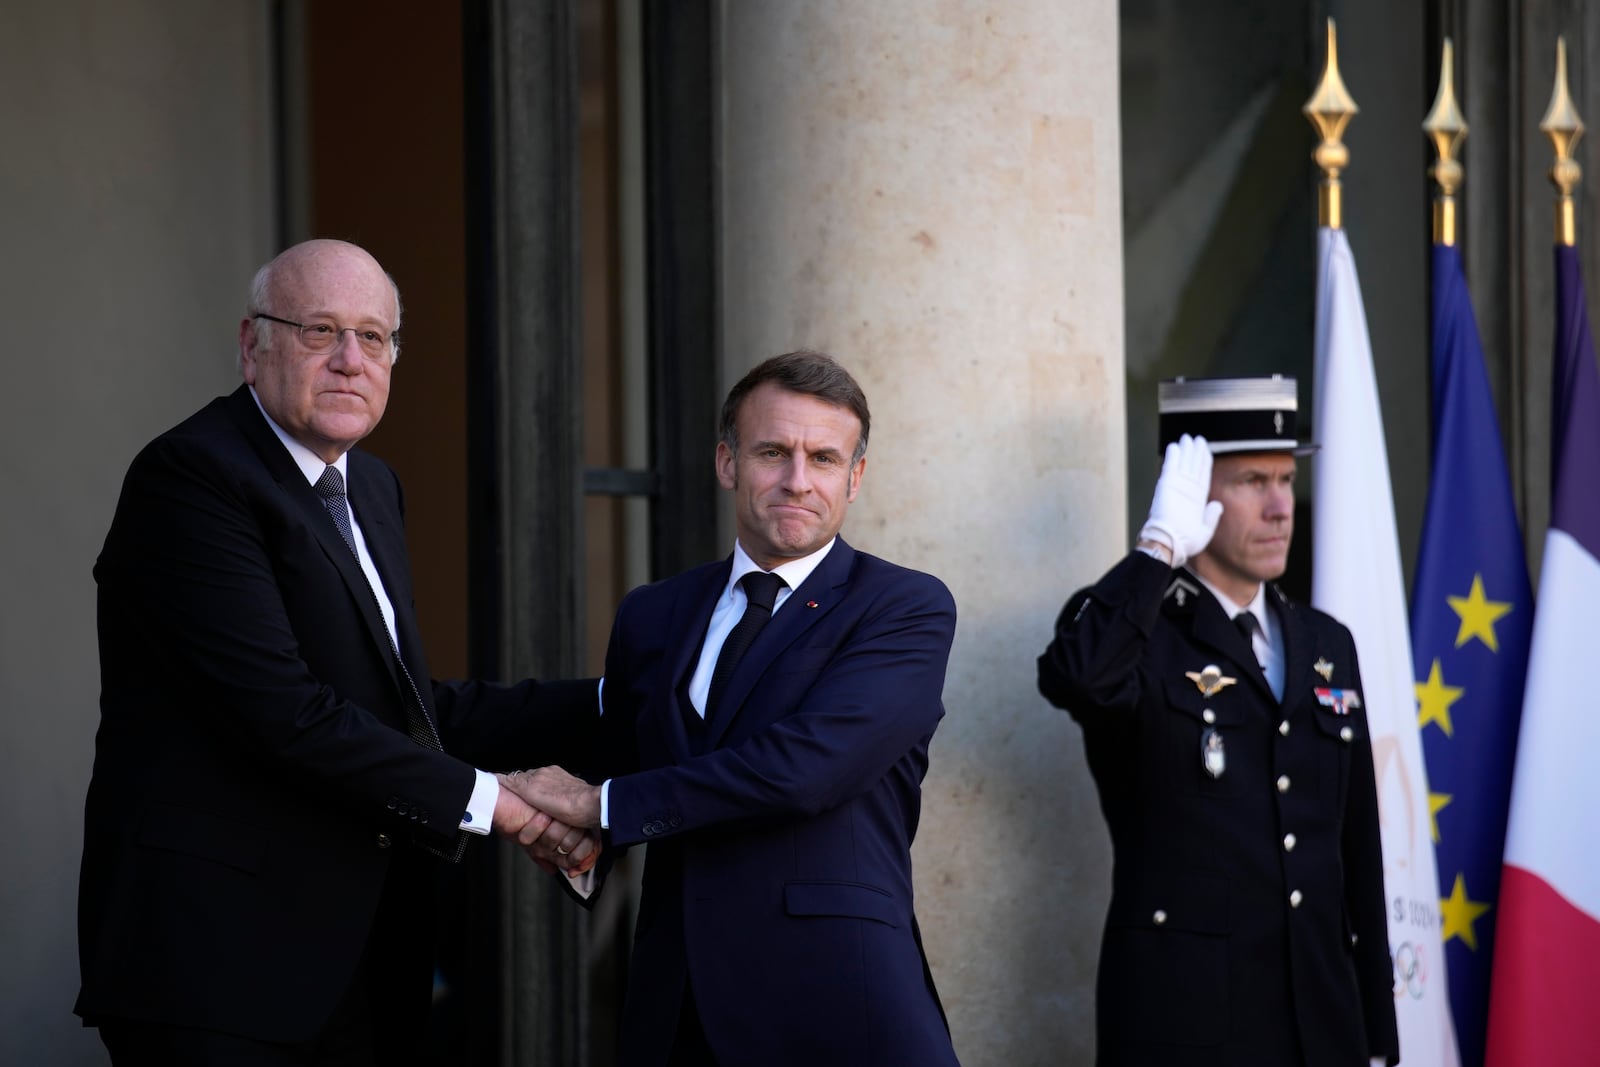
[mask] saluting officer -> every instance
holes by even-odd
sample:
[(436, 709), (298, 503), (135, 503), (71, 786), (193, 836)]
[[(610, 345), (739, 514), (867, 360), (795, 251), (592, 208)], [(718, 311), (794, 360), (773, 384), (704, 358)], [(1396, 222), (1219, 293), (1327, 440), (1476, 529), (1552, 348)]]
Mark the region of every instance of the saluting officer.
[(1038, 661), (1040, 692), (1078, 721), (1115, 850), (1111, 894), (1096, 988), (1099, 1065), (1293, 1065), (1341, 1067), (1397, 1063), (1399, 1054), (1383, 899), (1382, 862), (1372, 757), (1352, 634), (1330, 615), (1289, 601), (1273, 583), (1285, 570), (1292, 531), (1296, 458), (1316, 450), (1296, 440), (1297, 393), (1294, 378), (1274, 377), (1177, 380), (1159, 384), (1160, 436), (1166, 454), (1147, 521), (1132, 552), (1094, 585), (1072, 595), (1059, 618), (1054, 639)]

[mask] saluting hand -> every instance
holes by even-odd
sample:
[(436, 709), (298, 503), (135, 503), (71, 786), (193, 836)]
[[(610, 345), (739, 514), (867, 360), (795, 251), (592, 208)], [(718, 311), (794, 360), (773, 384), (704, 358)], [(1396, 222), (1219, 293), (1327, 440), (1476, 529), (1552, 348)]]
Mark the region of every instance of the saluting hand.
[(1211, 487), (1212, 455), (1205, 437), (1184, 435), (1167, 446), (1161, 473), (1155, 488), (1148, 518), (1139, 535), (1139, 541), (1151, 541), (1170, 550), (1172, 567), (1180, 566), (1204, 549), (1214, 534), (1223, 510), (1222, 502), (1208, 500)]

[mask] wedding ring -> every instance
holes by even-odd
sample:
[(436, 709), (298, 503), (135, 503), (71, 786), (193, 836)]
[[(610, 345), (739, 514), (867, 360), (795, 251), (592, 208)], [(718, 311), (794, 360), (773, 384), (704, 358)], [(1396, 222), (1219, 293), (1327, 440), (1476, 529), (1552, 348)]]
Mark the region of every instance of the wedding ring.
[(569, 855), (572, 850), (558, 845), (556, 848), (556, 852), (560, 855)]

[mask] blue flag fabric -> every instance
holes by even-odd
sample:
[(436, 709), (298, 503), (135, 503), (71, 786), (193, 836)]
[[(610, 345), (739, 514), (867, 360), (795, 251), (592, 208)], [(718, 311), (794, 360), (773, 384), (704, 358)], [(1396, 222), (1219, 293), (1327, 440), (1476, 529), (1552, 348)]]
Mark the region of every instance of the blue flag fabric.
[(1483, 1067), (1495, 922), (1511, 784), (1533, 618), (1533, 597), (1503, 448), (1475, 320), (1458, 249), (1436, 244), (1433, 249), (1432, 356), (1433, 467), (1411, 605), (1411, 629), (1419, 719), (1430, 795), (1441, 898), (1440, 919), (1451, 1006), (1463, 1067)]

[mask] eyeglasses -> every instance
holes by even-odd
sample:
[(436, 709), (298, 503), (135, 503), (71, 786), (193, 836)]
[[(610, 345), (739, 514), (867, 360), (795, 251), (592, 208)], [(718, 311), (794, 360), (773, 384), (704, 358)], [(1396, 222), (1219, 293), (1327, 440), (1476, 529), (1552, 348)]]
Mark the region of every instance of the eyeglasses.
[(337, 347), (344, 332), (352, 332), (359, 346), (367, 357), (378, 359), (390, 354), (397, 334), (369, 328), (339, 327), (330, 321), (304, 324), (263, 313), (254, 313), (252, 319), (263, 319), (295, 328), (302, 344), (307, 350), (318, 353), (328, 352)]

